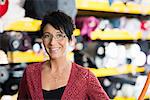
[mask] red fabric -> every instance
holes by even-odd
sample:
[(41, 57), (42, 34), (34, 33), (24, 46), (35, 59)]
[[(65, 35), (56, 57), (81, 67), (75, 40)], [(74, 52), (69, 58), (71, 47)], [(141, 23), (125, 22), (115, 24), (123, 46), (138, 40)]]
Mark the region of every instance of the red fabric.
[[(68, 83), (66, 87), (62, 96), (61, 100), (109, 100), (109, 98), (101, 86), (98, 80), (89, 70), (82, 67), (81, 66), (74, 63), (72, 63), (72, 67), (71, 72)], [(29, 65), (25, 70), (23, 77), (20, 83), (18, 98), (18, 100), (44, 100), (43, 97), (41, 81), (41, 67), (43, 63), (36, 63)]]
[[(0, 0), (0, 17), (1, 17), (7, 12), (9, 3), (9, 0)], [(4, 3), (4, 4), (3, 5), (3, 3)], [(14, 12), (15, 12), (15, 11), (14, 10)]]

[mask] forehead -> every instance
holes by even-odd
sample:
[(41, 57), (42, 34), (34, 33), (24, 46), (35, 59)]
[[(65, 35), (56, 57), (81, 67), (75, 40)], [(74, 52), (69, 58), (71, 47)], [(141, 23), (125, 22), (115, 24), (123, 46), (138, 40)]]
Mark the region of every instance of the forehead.
[(52, 34), (64, 32), (61, 30), (61, 31), (56, 29), (51, 25), (50, 24), (46, 24), (44, 28), (43, 29), (43, 33), (47, 32)]

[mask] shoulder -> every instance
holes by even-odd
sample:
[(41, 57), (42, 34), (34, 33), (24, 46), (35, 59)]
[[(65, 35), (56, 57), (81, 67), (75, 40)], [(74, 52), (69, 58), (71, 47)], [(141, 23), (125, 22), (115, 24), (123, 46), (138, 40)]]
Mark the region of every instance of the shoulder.
[(87, 74), (89, 70), (89, 69), (75, 63), (73, 63), (73, 68), (80, 73), (85, 74)]
[(82, 66), (75, 63), (73, 63), (74, 69), (76, 69), (76, 73), (80, 76), (88, 78), (92, 76), (95, 77), (93, 73), (88, 69), (90, 68), (86, 68)]
[(37, 63), (33, 63), (28, 65), (25, 70), (26, 73), (30, 73), (37, 72), (39, 70), (40, 71), (41, 66), (43, 62), (39, 62)]

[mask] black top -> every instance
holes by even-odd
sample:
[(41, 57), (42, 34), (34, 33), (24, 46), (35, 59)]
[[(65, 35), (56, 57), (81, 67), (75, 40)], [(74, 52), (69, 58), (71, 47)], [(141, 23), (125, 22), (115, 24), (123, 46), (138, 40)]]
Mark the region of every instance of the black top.
[(50, 100), (48, 99), (53, 100), (61, 100), (61, 98), (65, 89), (66, 86), (62, 87), (61, 87), (57, 89), (48, 91), (43, 89), (42, 88), (44, 99), (45, 100)]

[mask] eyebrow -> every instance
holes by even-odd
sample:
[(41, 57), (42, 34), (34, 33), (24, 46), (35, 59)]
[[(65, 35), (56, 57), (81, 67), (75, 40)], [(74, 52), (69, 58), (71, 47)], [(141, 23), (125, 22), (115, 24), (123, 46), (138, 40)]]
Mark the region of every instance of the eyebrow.
[(44, 32), (43, 35), (46, 34), (52, 34), (49, 32)]
[[(53, 34), (49, 32), (48, 32), (44, 32), (44, 34)], [(57, 31), (56, 33), (60, 33), (65, 34), (61, 32), (59, 32), (61, 31)]]

